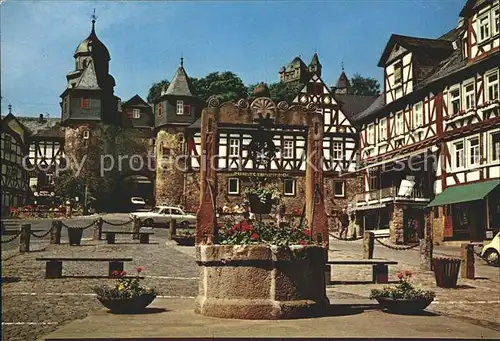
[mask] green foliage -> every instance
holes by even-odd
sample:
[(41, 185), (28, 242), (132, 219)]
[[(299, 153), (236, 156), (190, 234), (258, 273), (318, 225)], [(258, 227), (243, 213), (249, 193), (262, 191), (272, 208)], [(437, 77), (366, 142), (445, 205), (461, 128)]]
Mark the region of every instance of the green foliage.
[(266, 203), (268, 196), (272, 199), (275, 200), (280, 198), (280, 191), (276, 184), (270, 184), (265, 186), (260, 185), (256, 187), (252, 188), (247, 188), (244, 193), (244, 195), (247, 199), (248, 200), (250, 195), (257, 195), (262, 203)]
[(130, 298), (147, 294), (157, 295), (156, 289), (146, 287), (142, 287), (140, 284), (139, 274), (143, 271), (143, 267), (136, 267), (137, 275), (132, 278), (125, 278), (126, 272), (124, 271), (121, 272), (115, 271), (111, 274), (114, 276), (120, 276), (115, 285), (111, 287), (104, 285), (94, 287), (94, 292), (99, 296), (103, 298), (110, 299), (119, 299)]
[(78, 182), (73, 172), (69, 170), (66, 170), (59, 173), (58, 176), (54, 177), (54, 191), (56, 195), (62, 198), (74, 198), (77, 193)]
[(395, 299), (424, 299), (432, 301), (435, 297), (435, 293), (432, 291), (424, 291), (416, 288), (410, 283), (411, 273), (412, 272), (406, 271), (405, 272), (396, 274), (400, 281), (401, 282), (394, 287), (390, 287), (386, 286), (381, 290), (377, 289), (372, 289), (370, 299), (374, 299), (380, 297)]
[(300, 90), (305, 86), (299, 82), (295, 82), (287, 83), (278, 82), (270, 85), (269, 87), (271, 95), (271, 99), (278, 104), (281, 101), (286, 101), (289, 103), (291, 103)]
[(247, 98), (247, 89), (242, 80), (235, 74), (229, 71), (223, 72), (213, 72), (204, 77), (199, 79), (193, 78), (191, 80), (192, 90), (194, 94), (206, 102), (211, 96), (217, 96), (220, 102), (232, 101), (236, 101), (242, 98)]
[(310, 245), (314, 244), (310, 232), (308, 228), (302, 228), (296, 225), (293, 221), (289, 223), (282, 223), (278, 226), (272, 222), (268, 223), (261, 221), (246, 220), (239, 222), (232, 220), (228, 220), (220, 227), (217, 239), (217, 243), (225, 245), (267, 244), (280, 246), (299, 245)]
[(368, 77), (362, 77), (359, 73), (355, 73), (350, 81), (350, 91), (349, 89), (351, 95), (370, 96), (376, 96), (380, 94), (380, 84), (376, 79)]
[(148, 93), (147, 100), (148, 103), (156, 103), (160, 97), (161, 96), (161, 92), (163, 88), (167, 89), (170, 83), (169, 80), (163, 80), (161, 81), (153, 84)]

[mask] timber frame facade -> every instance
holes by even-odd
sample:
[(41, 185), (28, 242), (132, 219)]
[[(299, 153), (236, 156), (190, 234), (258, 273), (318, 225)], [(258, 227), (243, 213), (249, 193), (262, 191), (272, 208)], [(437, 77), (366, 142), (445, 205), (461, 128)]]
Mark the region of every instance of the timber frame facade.
[[(357, 171), (364, 175), (364, 188), (351, 203), (351, 209), (365, 229), (389, 228), (391, 241), (395, 243), (411, 243), (422, 237), (425, 218), (433, 224), (434, 242), (453, 240), (481, 240), (499, 229), (500, 203), (498, 192), (500, 181), (500, 145), (499, 72), (500, 58), (499, 5), (498, 1), (469, 0), (462, 11), (456, 28), (436, 39), (392, 35), (380, 59), (379, 66), (384, 68), (384, 92), (369, 108), (355, 116), (354, 120), (360, 127), (360, 141), (359, 146), (360, 166)], [(440, 205), (447, 189), (457, 186), (472, 186), (481, 182), (488, 182), (492, 188), (483, 197)], [(481, 215), (488, 218), (479, 219)]]

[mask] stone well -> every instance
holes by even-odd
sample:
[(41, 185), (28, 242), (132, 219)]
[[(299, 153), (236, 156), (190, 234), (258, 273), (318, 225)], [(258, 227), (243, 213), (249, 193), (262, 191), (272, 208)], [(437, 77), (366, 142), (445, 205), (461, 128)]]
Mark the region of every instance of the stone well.
[(196, 299), (196, 313), (214, 317), (241, 319), (254, 319), (259, 320), (301, 318), (325, 315), (329, 305), (325, 285), (325, 250), (319, 246), (298, 246), (283, 247), (260, 245), (198, 245), (196, 249), (196, 260), (200, 268), (199, 293)]

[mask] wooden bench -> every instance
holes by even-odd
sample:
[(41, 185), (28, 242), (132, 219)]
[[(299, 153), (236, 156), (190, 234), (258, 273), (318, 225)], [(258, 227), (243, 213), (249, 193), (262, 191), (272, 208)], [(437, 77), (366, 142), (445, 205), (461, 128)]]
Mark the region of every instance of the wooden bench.
[(107, 232), (102, 232), (106, 234), (107, 245), (108, 244), (115, 244), (115, 238), (116, 234), (130, 235), (139, 234), (139, 240), (140, 244), (149, 244), (149, 236), (153, 234), (154, 234), (154, 232), (146, 231), (139, 231), (138, 233), (134, 232), (122, 231), (105, 231)]
[(124, 257), (115, 258), (113, 257), (97, 257), (93, 258), (71, 257), (41, 257), (35, 259), (38, 261), (46, 261), (46, 278), (50, 279), (55, 278), (62, 278), (62, 263), (65, 261), (93, 262), (109, 262), (109, 276), (114, 276), (111, 274), (115, 271), (123, 271), (124, 266), (124, 262), (132, 261), (132, 258)]
[(372, 265), (373, 272), (372, 275), (372, 283), (388, 283), (388, 265), (395, 265), (399, 262), (382, 259), (339, 259), (337, 260), (331, 260), (327, 261), (327, 264), (336, 265)]

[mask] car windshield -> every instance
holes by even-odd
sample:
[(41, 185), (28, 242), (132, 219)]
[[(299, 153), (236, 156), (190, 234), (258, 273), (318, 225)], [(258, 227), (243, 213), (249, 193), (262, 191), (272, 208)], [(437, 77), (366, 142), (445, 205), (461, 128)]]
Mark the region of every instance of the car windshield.
[(160, 207), (154, 207), (151, 211), (151, 212), (156, 213), (160, 213), (161, 209)]

